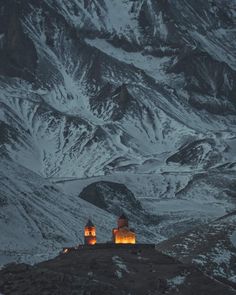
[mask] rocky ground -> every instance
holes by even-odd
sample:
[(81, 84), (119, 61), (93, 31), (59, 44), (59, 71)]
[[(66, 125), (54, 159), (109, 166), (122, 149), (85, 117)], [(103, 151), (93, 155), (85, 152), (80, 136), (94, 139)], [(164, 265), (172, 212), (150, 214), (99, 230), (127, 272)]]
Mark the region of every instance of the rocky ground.
[(5, 295), (51, 295), (55, 294), (66, 295), (74, 294), (79, 295), (91, 294), (96, 295), (129, 294), (141, 295), (154, 294), (187, 294), (191, 295), (232, 294), (236, 294), (236, 291), (221, 283), (206, 276), (200, 271), (188, 264), (184, 264), (156, 250), (153, 245), (119, 246), (105, 245), (104, 246), (81, 249), (60, 255), (54, 259), (32, 266), (24, 264), (10, 264), (0, 271), (0, 291)]

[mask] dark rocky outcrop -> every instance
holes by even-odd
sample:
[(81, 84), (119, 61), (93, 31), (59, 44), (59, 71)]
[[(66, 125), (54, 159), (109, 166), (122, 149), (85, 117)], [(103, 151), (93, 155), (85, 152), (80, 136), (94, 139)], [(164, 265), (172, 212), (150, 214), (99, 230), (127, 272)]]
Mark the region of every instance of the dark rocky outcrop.
[(139, 236), (140, 229), (145, 228), (145, 236), (153, 235), (152, 228), (156, 226), (160, 222), (160, 218), (156, 215), (148, 213), (142, 206), (140, 202), (128, 188), (124, 184), (107, 181), (100, 181), (91, 184), (84, 188), (80, 194), (79, 197), (96, 206), (118, 217), (124, 212), (128, 217), (135, 229), (135, 230)]
[(3, 75), (13, 77), (20, 77), (30, 81), (34, 81), (34, 77), (37, 64), (37, 53), (33, 43), (30, 39), (24, 32), (23, 27), (21, 21), (21, 14), (24, 6), (15, 1), (10, 1), (6, 4), (4, 6), (0, 4), (1, 11), (0, 13), (1, 23), (0, 21), (1, 31), (2, 36), (3, 34), (3, 39), (1, 43), (0, 52), (0, 75)]
[(236, 293), (226, 285), (222, 284), (206, 276), (191, 265), (183, 264), (155, 250), (153, 247), (142, 245), (111, 248), (105, 245), (97, 249), (96, 246), (89, 249), (82, 249), (61, 255), (52, 260), (48, 261), (32, 266), (21, 264), (10, 264), (0, 271), (0, 291), (7, 295), (38, 295), (47, 294), (54, 295), (58, 294), (63, 295), (75, 294), (80, 295), (90, 294), (97, 295), (112, 295), (129, 294), (133, 295), (168, 294), (172, 295), (176, 294), (187, 295), (212, 295), (217, 293), (223, 295), (232, 295)]
[[(236, 72), (229, 67), (226, 63), (215, 60), (208, 54), (199, 50), (192, 50), (187, 48), (179, 55), (177, 60), (168, 71), (179, 74), (180, 73), (184, 73), (186, 81), (185, 89), (190, 93), (190, 97), (189, 101), (191, 105), (198, 109), (204, 109), (211, 113), (218, 114), (232, 114), (236, 112), (235, 96), (236, 88)], [(202, 100), (200, 96), (204, 97)]]
[(204, 167), (208, 167), (213, 165), (217, 159), (218, 161), (220, 156), (214, 149), (215, 145), (215, 144), (214, 140), (208, 139), (205, 139), (201, 140), (196, 140), (181, 146), (177, 152), (166, 160), (167, 164), (170, 163), (179, 163), (180, 165), (184, 165), (197, 166), (200, 164), (204, 165)]
[(142, 209), (141, 204), (136, 199), (132, 192), (123, 184), (105, 181), (101, 181), (99, 182), (93, 183), (88, 186), (80, 193), (80, 197), (85, 200), (100, 208), (113, 213), (117, 215), (121, 214), (124, 210), (132, 212), (138, 214)]
[(129, 92), (126, 85), (124, 84), (116, 88), (112, 85), (108, 83), (102, 88), (98, 94), (90, 99), (90, 103), (93, 110), (97, 112), (99, 116), (104, 117), (106, 116), (106, 119), (110, 119), (113, 121), (118, 121), (122, 119), (125, 115), (128, 110), (130, 110), (132, 105), (135, 101)]

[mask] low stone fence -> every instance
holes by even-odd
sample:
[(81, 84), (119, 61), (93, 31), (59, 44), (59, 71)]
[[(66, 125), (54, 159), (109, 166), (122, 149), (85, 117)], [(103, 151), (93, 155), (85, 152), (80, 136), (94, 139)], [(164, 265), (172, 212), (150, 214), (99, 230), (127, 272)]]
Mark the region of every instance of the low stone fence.
[(66, 254), (70, 252), (85, 250), (108, 249), (137, 249), (135, 250), (143, 249), (147, 248), (146, 249), (150, 248), (151, 249), (155, 249), (155, 244), (117, 244), (111, 243), (107, 242), (109, 243), (98, 243), (94, 245), (80, 245), (73, 247), (65, 247), (60, 254)]

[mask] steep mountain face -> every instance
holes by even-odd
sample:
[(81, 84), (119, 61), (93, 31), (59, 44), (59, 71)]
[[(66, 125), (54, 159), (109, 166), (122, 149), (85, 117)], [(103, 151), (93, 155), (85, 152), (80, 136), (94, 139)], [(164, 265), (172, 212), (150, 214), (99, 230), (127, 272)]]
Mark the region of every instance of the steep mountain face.
[[(188, 4), (177, 1), (173, 4), (160, 1), (122, 1), (118, 4), (107, 1), (45, 1), (20, 4), (16, 1), (11, 1), (7, 4), (2, 4), (3, 25), (1, 35), (2, 76), (1, 81), (1, 121), (19, 131), (18, 139), (12, 140), (9, 155), (16, 162), (44, 176), (76, 176), (81, 177), (101, 174), (127, 164), (141, 165), (146, 159), (153, 158), (163, 162), (183, 144), (203, 139), (211, 142), (211, 146), (216, 146), (213, 151), (207, 146), (205, 152), (214, 159), (210, 166), (233, 160), (224, 151), (231, 147), (231, 142), (234, 138), (234, 129), (235, 109), (234, 104), (235, 78), (234, 23), (234, 7), (217, 2), (213, 8), (210, 3)], [(228, 17), (218, 17), (218, 22), (213, 21), (221, 9)], [(221, 59), (215, 53), (223, 42)], [(196, 154), (196, 166), (201, 165)], [(21, 145), (22, 136), (26, 146)], [(211, 44), (213, 36), (215, 44)]]
[(226, 282), (233, 287), (236, 288), (236, 269), (235, 265), (236, 259), (236, 213), (234, 212), (215, 221), (201, 228), (197, 228), (177, 237), (173, 238), (158, 245), (159, 248), (165, 252), (177, 257), (186, 263), (192, 263), (196, 265), (204, 271), (225, 283)]
[[(157, 242), (224, 215), (235, 210), (236, 149), (236, 108), (235, 101), (236, 79), (236, 1), (152, 0), (135, 1), (131, 0), (37, 0), (23, 1), (0, 1), (0, 107), (1, 197), (3, 207), (0, 224), (4, 231), (0, 248), (5, 258), (7, 248), (11, 245), (9, 255), (24, 257), (20, 253), (44, 253), (55, 241), (55, 251), (66, 242), (80, 242), (82, 228), (88, 216), (92, 216), (98, 224), (104, 219), (104, 226), (100, 227), (101, 239), (108, 239), (115, 220), (115, 206), (128, 208), (127, 213), (134, 217), (140, 240)], [(85, 197), (81, 200), (80, 193), (90, 185), (97, 188), (97, 182), (102, 182), (103, 207)], [(121, 201), (118, 186), (104, 190), (104, 182), (118, 183), (125, 186), (125, 193)], [(18, 247), (19, 236), (11, 236), (21, 224), (20, 236), (33, 241)], [(129, 207), (128, 198), (132, 194), (132, 204), (141, 204), (135, 207)], [(108, 190), (111, 197), (106, 199)]]

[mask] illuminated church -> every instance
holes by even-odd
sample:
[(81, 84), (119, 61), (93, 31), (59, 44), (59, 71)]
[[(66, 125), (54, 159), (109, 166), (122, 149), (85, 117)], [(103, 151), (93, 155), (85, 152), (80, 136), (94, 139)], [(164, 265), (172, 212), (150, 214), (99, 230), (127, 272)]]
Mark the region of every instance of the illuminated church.
[[(115, 244), (136, 244), (136, 236), (134, 230), (133, 230), (129, 228), (128, 219), (123, 213), (118, 220), (118, 227), (113, 229), (112, 232), (112, 242)], [(94, 224), (89, 219), (84, 229), (84, 244), (87, 245), (94, 245), (97, 243), (96, 236), (96, 228)]]
[(112, 233), (112, 237), (113, 243), (118, 244), (136, 244), (136, 236), (134, 230), (133, 230), (129, 228), (128, 219), (123, 213), (118, 220), (118, 227), (113, 229)]

